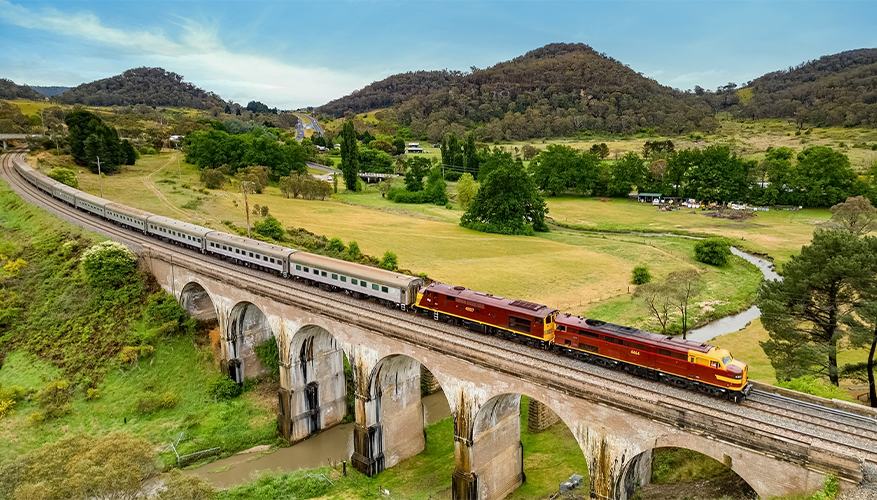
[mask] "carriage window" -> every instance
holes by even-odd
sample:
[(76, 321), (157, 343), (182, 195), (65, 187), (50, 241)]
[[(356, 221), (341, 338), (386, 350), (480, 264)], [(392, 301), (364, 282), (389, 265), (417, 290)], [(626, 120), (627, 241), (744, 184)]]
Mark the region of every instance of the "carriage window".
[(240, 254), (240, 250), (236, 248), (235, 249), (235, 253)]
[(342, 282), (346, 282), (347, 280), (348, 279), (344, 276), (341, 276), (340, 279)]
[(253, 257), (253, 253), (251, 252), (249, 252), (249, 257), (253, 258), (251, 257)]
[[(263, 261), (267, 261), (270, 259), (266, 256), (263, 256)], [(270, 260), (273, 262), (273, 259)]]
[(360, 281), (360, 285), (363, 287), (367, 287), (367, 283), (364, 281)]
[(351, 279), (351, 283), (354, 285), (357, 285), (358, 284), (358, 280), (356, 279)]
[(376, 284), (372, 284), (372, 289), (377, 290), (379, 290), (379, 286)]
[(319, 275), (319, 270), (315, 269), (313, 270), (313, 274), (318, 275)]
[(300, 270), (298, 271), (302, 270), (302, 267), (300, 265), (296, 265), (296, 270)]
[(383, 293), (388, 293), (388, 287), (384, 286), (383, 287), (382, 285), (381, 290)]
[(668, 350), (662, 349), (658, 349), (658, 354), (666, 356), (671, 356), (672, 353)]
[(270, 258), (270, 263), (274, 264), (275, 263), (275, 259), (274, 258)]
[(338, 279), (338, 275), (333, 273), (332, 276), (331, 276), (333, 280), (337, 280)]
[(539, 324), (543, 324), (544, 323), (543, 318), (535, 318), (535, 323)]
[(566, 326), (564, 325), (557, 325), (557, 328), (555, 328), (559, 331), (566, 331)]
[(321, 274), (322, 277), (327, 277), (327, 273), (326, 271), (322, 271)]

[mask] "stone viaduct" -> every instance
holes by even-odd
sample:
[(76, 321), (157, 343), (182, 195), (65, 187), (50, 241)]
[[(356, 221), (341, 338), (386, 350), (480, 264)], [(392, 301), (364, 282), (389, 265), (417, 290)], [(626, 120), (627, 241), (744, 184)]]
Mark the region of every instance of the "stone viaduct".
[(862, 476), (860, 461), (806, 443), (777, 438), (756, 429), (714, 421), (692, 409), (662, 404), (620, 387), (606, 387), (606, 381), (574, 369), (522, 360), (488, 341), (474, 347), (458, 336), (400, 314), (392, 316), (375, 304), (358, 302), (345, 296), (253, 279), (243, 271), (203, 265), (203, 260), (151, 244), (136, 248), (161, 285), (198, 318), (216, 318), (221, 332), (222, 367), (237, 381), (264, 373), (253, 347), (274, 335), (280, 352), (281, 388), (278, 395), (278, 430), (293, 443), (340, 422), (345, 415), (345, 355), (351, 367), (355, 384), (355, 428), (351, 462), (359, 470), (372, 476), (425, 449), (420, 387), (421, 366), (431, 372), (447, 397), (454, 420), (455, 465), (452, 478), (454, 500), (499, 500), (514, 490), (524, 479), (520, 424), (521, 394), (545, 404), (570, 428), (587, 460), (592, 497), (626, 500), (636, 486), (649, 481), (653, 448), (680, 447), (697, 451), (728, 465), (763, 498), (819, 490), (826, 472), (840, 476), (844, 488), (858, 483)]

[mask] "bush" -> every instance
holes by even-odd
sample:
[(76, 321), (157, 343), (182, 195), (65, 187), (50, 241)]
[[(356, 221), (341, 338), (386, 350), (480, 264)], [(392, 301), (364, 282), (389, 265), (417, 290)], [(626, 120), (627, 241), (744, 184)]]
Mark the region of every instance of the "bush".
[(70, 413), (70, 403), (71, 399), (69, 383), (65, 380), (49, 382), (37, 396), (37, 400), (45, 411), (46, 418), (59, 418)]
[(387, 193), (387, 198), (391, 201), (398, 203), (408, 203), (415, 204), (427, 202), (427, 193), (424, 191), (418, 191), (412, 192), (402, 188), (391, 188)]
[(8, 399), (0, 399), (0, 420), (14, 413), (14, 407), (16, 403), (14, 400)]
[(362, 254), (358, 244), (356, 241), (351, 241), (348, 246), (346, 253), (352, 261), (358, 261), (362, 256)]
[(78, 180), (73, 170), (61, 167), (56, 167), (45, 174), (52, 179), (74, 188), (77, 189), (79, 188)]
[(146, 415), (151, 413), (155, 411), (159, 408), (160, 404), (159, 400), (152, 394), (147, 394), (140, 397), (137, 402), (135, 408), (137, 413)]
[(396, 254), (390, 251), (386, 251), (379, 265), (379, 267), (386, 270), (393, 271), (397, 269), (398, 264), (398, 260)]
[(223, 373), (216, 376), (208, 383), (208, 393), (217, 399), (222, 400), (233, 399), (241, 394), (241, 387), (236, 383), (227, 375)]
[(651, 282), (652, 277), (648, 269), (646, 266), (635, 266), (632, 272), (632, 284), (639, 285)]
[(332, 238), (329, 242), (327, 246), (327, 250), (340, 253), (344, 252), (347, 249), (340, 238)]
[(784, 388), (828, 399), (837, 399), (847, 401), (854, 401), (849, 395), (847, 391), (812, 375), (810, 375), (786, 381), (781, 381), (776, 384)]
[(119, 360), (124, 363), (132, 363), (138, 359), (140, 351), (139, 347), (131, 346), (125, 346), (121, 351), (118, 356)]
[(283, 239), (284, 231), (279, 220), (270, 215), (261, 221), (255, 223), (254, 228), (255, 232), (261, 235), (276, 240)]
[(27, 392), (23, 387), (17, 386), (9, 386), (11, 387), (4, 388), (0, 387), (0, 401), (12, 401), (17, 403), (22, 400), (26, 396)]
[(164, 409), (169, 409), (175, 407), (179, 401), (179, 396), (172, 392), (165, 392), (161, 397), (159, 401), (159, 406)]
[(131, 280), (137, 270), (137, 256), (122, 244), (110, 241), (104, 241), (89, 248), (83, 253), (81, 260), (86, 277), (91, 285), (98, 288), (114, 288)]
[(695, 257), (697, 261), (717, 266), (724, 266), (728, 261), (731, 255), (730, 246), (726, 239), (718, 238), (710, 238), (698, 242), (695, 246)]
[(46, 413), (39, 411), (34, 411), (28, 418), (28, 424), (36, 426), (41, 425), (47, 418)]
[(144, 318), (150, 327), (160, 327), (163, 335), (190, 332), (195, 322), (189, 319), (188, 314), (173, 296), (162, 291), (149, 296), (144, 311)]
[(273, 335), (255, 347), (255, 352), (262, 366), (268, 369), (271, 375), (275, 377), (279, 376), (279, 368), (280, 354), (276, 339)]
[(88, 388), (87, 391), (86, 399), (89, 400), (96, 400), (100, 398), (100, 392), (98, 389), (94, 388)]
[(162, 476), (164, 480), (162, 488), (158, 490), (156, 496), (152, 497), (153, 500), (209, 500), (213, 498), (214, 494), (213, 488), (209, 482), (195, 475), (185, 474), (178, 469), (174, 469)]

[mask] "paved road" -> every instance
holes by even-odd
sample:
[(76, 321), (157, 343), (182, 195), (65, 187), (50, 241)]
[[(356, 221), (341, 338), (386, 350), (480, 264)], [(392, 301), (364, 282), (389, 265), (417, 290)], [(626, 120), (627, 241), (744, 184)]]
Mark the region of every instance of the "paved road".
[(300, 140), (304, 137), (304, 129), (313, 129), (316, 134), (323, 136), (324, 134), (316, 119), (309, 115), (302, 113), (295, 112), (295, 115), (299, 118), (298, 129), (298, 135), (297, 139)]

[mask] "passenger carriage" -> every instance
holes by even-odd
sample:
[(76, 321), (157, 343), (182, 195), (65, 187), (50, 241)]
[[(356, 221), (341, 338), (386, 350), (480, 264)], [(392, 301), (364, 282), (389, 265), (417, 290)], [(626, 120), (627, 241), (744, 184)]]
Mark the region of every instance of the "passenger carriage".
[(417, 291), (423, 284), (423, 279), (394, 272), (323, 256), (302, 252), (297, 252), (289, 256), (289, 273), (296, 278), (316, 284), (327, 290), (343, 290), (351, 296), (375, 298), (388, 305), (406, 310), (416, 299)]
[(192, 224), (183, 222), (162, 216), (154, 215), (147, 219), (147, 233), (167, 241), (173, 242), (180, 245), (199, 250), (203, 253), (206, 251), (206, 235), (215, 230)]
[(229, 234), (224, 232), (214, 231), (206, 236), (207, 243), (206, 251), (231, 261), (275, 273), (287, 277), (289, 272), (289, 256), (297, 251), (294, 249)]
[(109, 220), (124, 227), (137, 230), (146, 233), (147, 231), (147, 220), (155, 214), (116, 203), (108, 203), (105, 207), (105, 217)]
[(76, 197), (81, 191), (59, 182), (53, 182), (51, 194), (56, 198), (59, 199), (72, 206), (76, 206)]
[[(105, 217), (105, 206), (110, 202), (104, 199), (81, 191), (75, 190), (75, 207), (81, 210), (92, 213), (101, 217)], [(60, 192), (64, 192), (63, 188)]]

